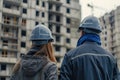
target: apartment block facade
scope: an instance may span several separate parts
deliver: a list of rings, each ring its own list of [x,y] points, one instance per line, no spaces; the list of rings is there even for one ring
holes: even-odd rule
[[[79,0],[0,0],[0,80],[9,80],[10,75],[12,71],[12,69],[15,63],[19,60],[21,52],[22,53],[27,53],[31,46],[31,42],[29,40],[30,35],[32,30],[35,26],[39,24],[43,24],[50,28],[50,29],[52,32],[54,39],[54,44],[53,42],[54,47],[55,55],[58,62],[58,67],[60,67],[60,64],[63,58],[65,53],[69,51],[71,49],[75,47],[76,47],[76,43],[79,36],[78,35],[77,30],[80,22],[81,16],[81,7],[79,3]]]
[[[119,6],[114,10],[113,10],[109,13],[107,13],[100,18],[100,20],[102,27],[102,31],[101,35],[102,41],[102,46],[106,49],[110,51],[116,58],[118,62],[119,70],[120,68],[120,6]]]

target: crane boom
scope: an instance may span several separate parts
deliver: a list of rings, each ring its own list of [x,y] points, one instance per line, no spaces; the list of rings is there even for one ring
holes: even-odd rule
[[[91,4],[87,4],[87,6],[91,8],[92,15],[94,15],[94,14],[93,11],[94,13],[94,8],[96,8],[102,10],[107,11],[107,10],[98,6]]]

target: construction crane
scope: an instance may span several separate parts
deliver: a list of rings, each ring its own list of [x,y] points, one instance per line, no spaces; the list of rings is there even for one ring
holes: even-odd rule
[[[91,4],[87,4],[87,6],[91,8],[91,12],[93,16],[94,14],[94,8],[101,9],[99,10],[104,10],[106,13],[107,10],[98,6]]]

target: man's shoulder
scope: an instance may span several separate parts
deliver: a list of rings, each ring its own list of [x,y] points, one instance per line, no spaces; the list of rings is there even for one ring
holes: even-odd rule
[[[79,53],[80,54],[81,49],[82,51],[82,47],[80,46],[78,47],[77,47],[73,49],[72,49],[65,54],[67,57],[71,58],[75,56],[75,55]]]
[[[85,51],[89,48],[86,44],[84,45],[85,44],[81,45],[75,48],[70,50],[70,51],[65,54],[70,55],[74,54],[79,53],[79,54]]]
[[[85,53],[92,52],[93,52],[93,50],[97,52],[99,54],[106,54],[110,56],[111,57],[113,57],[112,53],[109,51],[100,46],[93,46],[95,47],[92,46],[90,47],[86,45],[82,45],[77,47],[73,49],[72,49],[68,52],[64,55],[66,55],[70,58],[75,56],[78,55]]]

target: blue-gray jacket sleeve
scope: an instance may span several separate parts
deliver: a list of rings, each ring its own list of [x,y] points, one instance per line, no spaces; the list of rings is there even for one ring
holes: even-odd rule
[[[58,70],[56,64],[53,64],[48,67],[50,68],[48,68],[46,73],[44,74],[46,74],[45,79],[46,80],[58,80],[58,73],[57,75]]]
[[[72,72],[70,60],[66,54],[65,53],[64,59],[61,66],[60,73],[60,80],[73,80],[71,79],[72,73]]]

